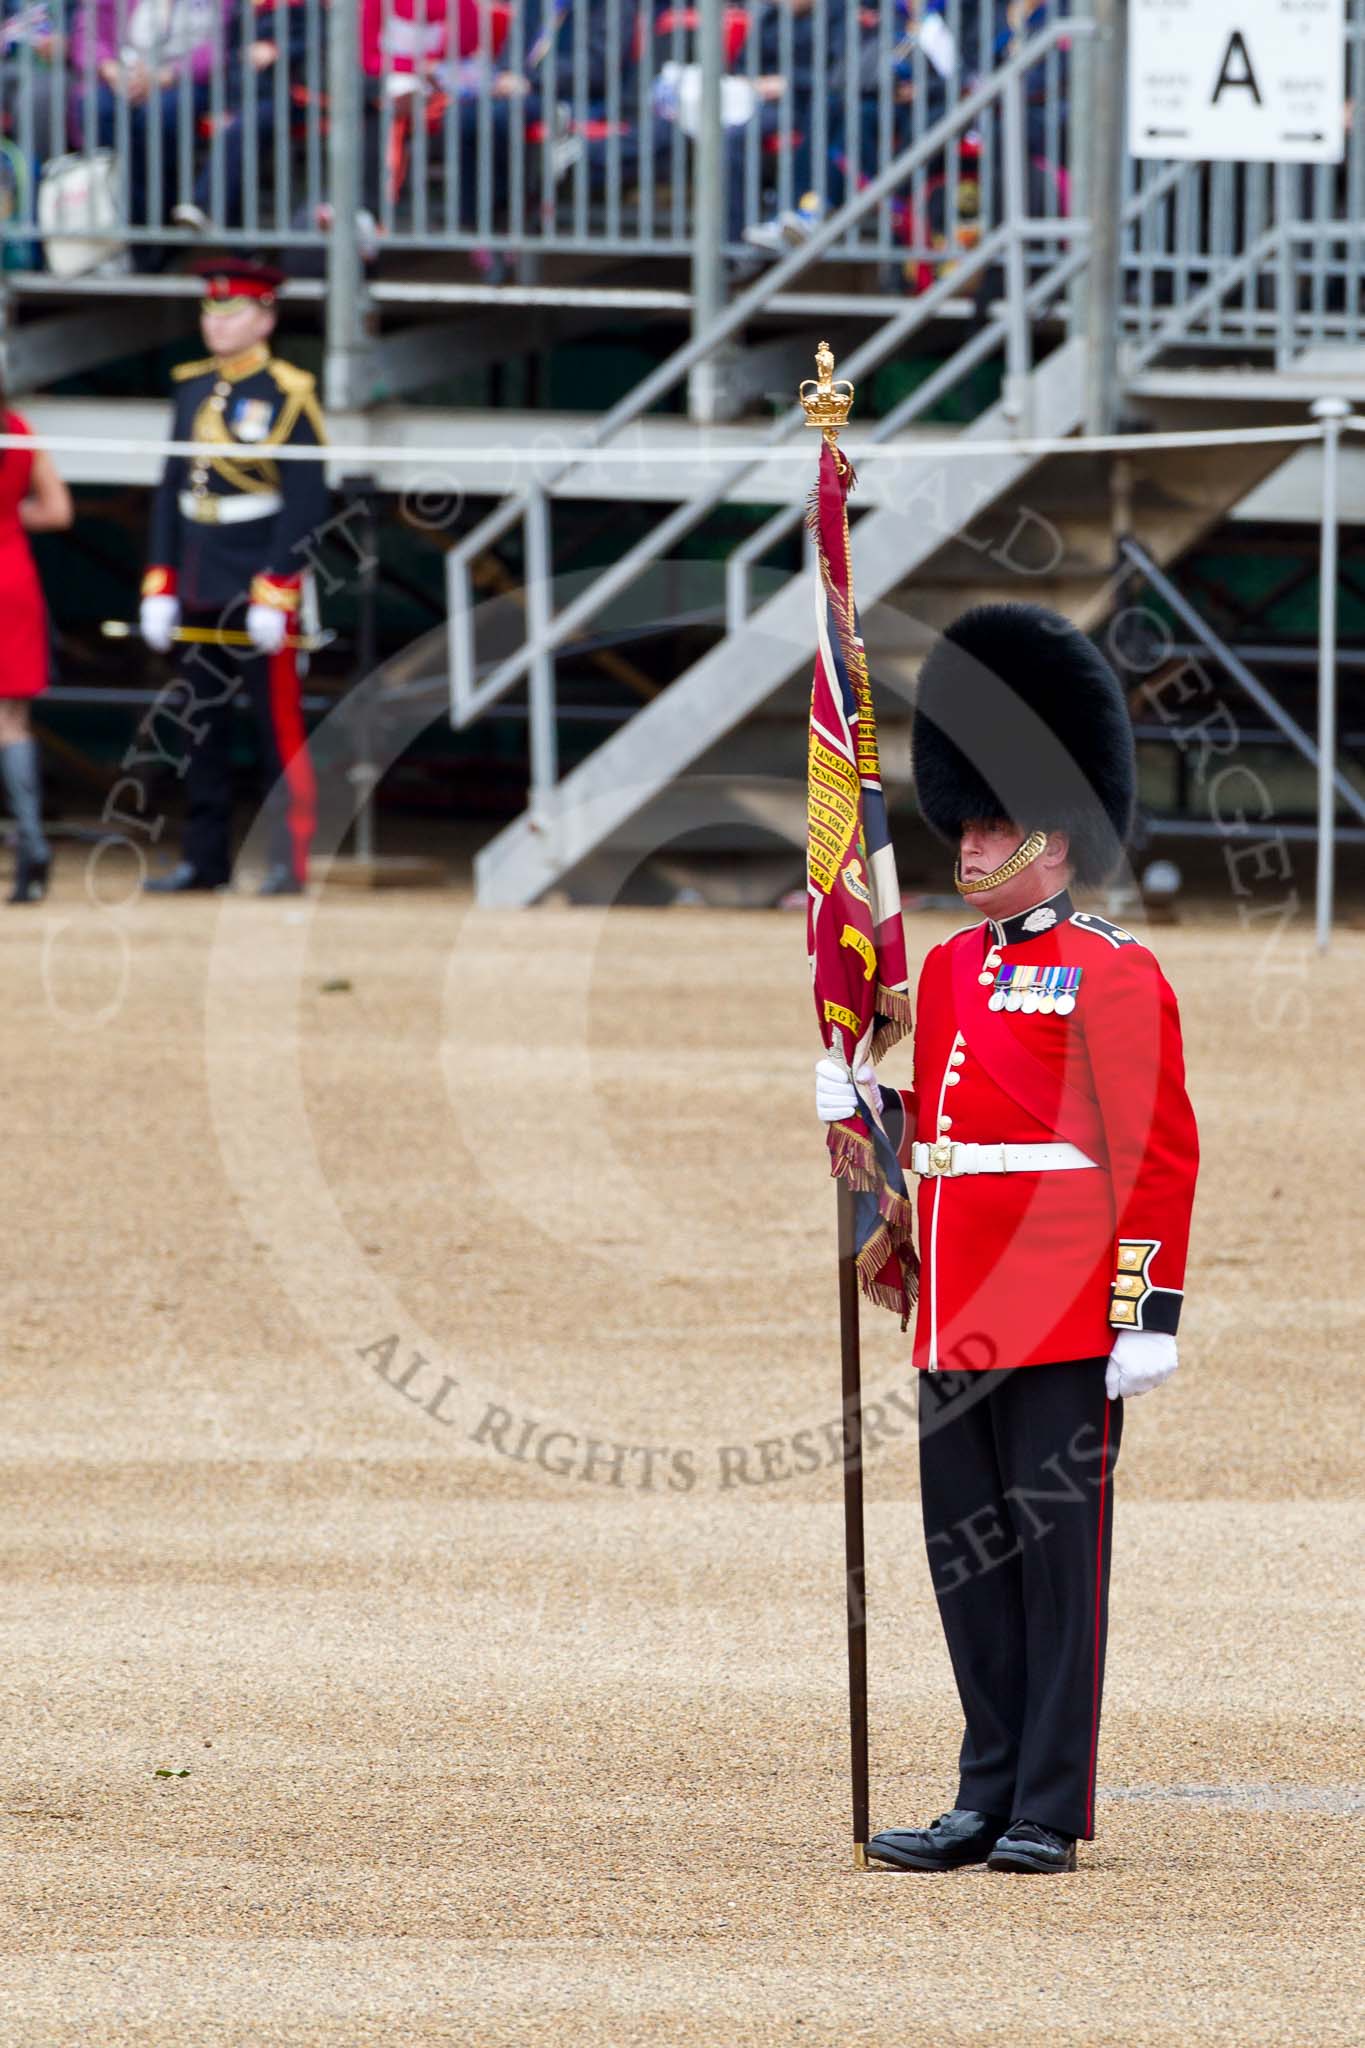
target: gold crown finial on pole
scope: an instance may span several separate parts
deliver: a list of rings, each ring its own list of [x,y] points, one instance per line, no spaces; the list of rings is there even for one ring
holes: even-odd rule
[[[829,344],[822,340],[818,345],[815,356],[816,377],[803,381],[798,390],[808,425],[818,428],[831,448],[836,448],[839,429],[847,423],[854,396],[854,387],[847,379],[834,379],[834,356]]]

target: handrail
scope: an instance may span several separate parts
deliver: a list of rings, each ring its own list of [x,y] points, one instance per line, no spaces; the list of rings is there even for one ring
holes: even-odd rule
[[[1120,552],[1235,681],[1313,768],[1320,769],[1321,757],[1319,746],[1264,686],[1235,651],[1228,646],[1133,537],[1127,536],[1119,541]],[[1330,770],[1331,783],[1338,797],[1360,818],[1365,821],[1365,798],[1340,769],[1334,766]]]
[[[868,438],[871,444],[883,444],[929,407],[1009,338],[1008,309],[992,313],[986,325],[923,383],[873,426]],[[732,551],[726,563],[726,602],[727,630],[734,631],[748,615],[748,568],[796,526],[803,514],[800,507],[782,507]],[[1035,316],[1052,296],[1083,270],[1089,252],[1076,250],[1023,293],[1024,312]],[[1121,226],[1133,225],[1152,202],[1162,200],[1188,167],[1184,162],[1169,166],[1143,190],[1131,194],[1121,209]],[[1087,223],[1076,224],[1083,238]]]
[[[1017,95],[1020,80],[1058,43],[1092,31],[1089,21],[1067,17],[1045,27],[830,216],[808,239],[739,297],[707,328],[684,344],[588,429],[569,454],[536,479],[546,494],[590,453],[638,418],[819,258],[862,218],[996,101]],[[526,673],[537,651],[530,641],[474,686],[473,606],[468,569],[474,558],[526,515],[527,493],[511,493],[451,549],[446,556],[453,711],[458,722],[465,725]],[[553,647],[718,502],[763,459],[757,455],[728,472],[714,489],[667,519],[552,622],[546,645]],[[1011,231],[1002,226],[865,343],[842,368],[851,377],[870,369],[974,275],[1009,250]],[[803,422],[797,405],[773,422],[762,445],[774,445]],[[1022,136],[1022,122],[1009,118],[1015,140]],[[1084,232],[1081,223],[1066,224],[1072,234]]]
[[[467,723],[525,675],[540,647],[555,648],[632,581],[635,575],[687,533],[763,461],[763,455],[741,457],[700,493],[673,511],[552,618],[541,644],[528,640],[471,688],[460,677],[473,674],[472,605],[451,603],[454,700],[461,725]],[[995,230],[965,262],[882,327],[840,367],[843,374],[854,380],[874,368],[937,309],[935,295],[960,290],[963,280],[1002,257],[1008,240],[1007,229]],[[799,405],[773,422],[762,437],[761,448],[776,446],[805,421]],[[447,556],[448,590],[458,572],[467,585],[468,565],[453,563],[454,549]],[[511,524],[525,512],[526,500],[517,498]],[[555,474],[562,476],[578,464],[572,461]]]
[[[1278,247],[1283,231],[1280,224],[1265,230],[1240,257],[1228,260],[1225,267],[1192,297],[1168,311],[1156,333],[1132,348],[1129,361],[1133,368],[1142,368],[1163,349],[1189,332],[1190,326],[1240,282],[1244,281]]]

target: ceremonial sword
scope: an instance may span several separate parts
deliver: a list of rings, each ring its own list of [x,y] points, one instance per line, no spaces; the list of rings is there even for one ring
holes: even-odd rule
[[[228,647],[255,648],[256,644],[248,633],[239,629],[185,626],[174,628],[169,637],[174,642],[184,644],[204,644]],[[312,653],[321,651],[334,643],[338,635],[331,629],[323,629],[314,633],[288,637],[282,644],[283,648]],[[102,621],[100,630],[103,637],[120,640],[144,637],[139,623],[114,619]]]

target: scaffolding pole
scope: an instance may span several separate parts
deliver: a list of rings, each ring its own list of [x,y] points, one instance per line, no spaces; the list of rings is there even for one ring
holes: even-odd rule
[[[1085,434],[1112,434],[1118,421],[1120,400],[1118,370],[1122,172],[1125,128],[1124,83],[1126,68],[1126,0],[1090,0],[1094,34],[1081,59],[1090,69],[1084,107],[1090,132],[1079,139],[1087,160],[1084,184],[1089,232],[1088,276],[1085,290],[1086,340]]]
[[[343,6],[332,6],[328,13],[327,28],[329,228],[326,255],[324,398],[329,409],[348,410],[365,406],[371,398],[371,380],[365,325],[364,295],[358,238],[363,140],[357,15]]]
[[[1317,807],[1318,811],[1315,909],[1317,949],[1323,953],[1329,949],[1333,916],[1337,753],[1337,658],[1336,654],[1339,510],[1339,447],[1342,424],[1350,416],[1350,406],[1339,397],[1316,400],[1310,410],[1322,427],[1322,495],[1319,592]]]
[[[721,118],[721,83],[723,71],[723,20],[721,0],[702,0],[697,12],[699,69],[699,126],[692,147],[692,334],[694,341],[712,329],[723,311],[725,296],[723,237],[726,208],[725,173],[725,135]],[[714,350],[695,365],[688,381],[689,415],[696,424],[713,424],[725,416],[723,385],[725,373],[724,359]]]

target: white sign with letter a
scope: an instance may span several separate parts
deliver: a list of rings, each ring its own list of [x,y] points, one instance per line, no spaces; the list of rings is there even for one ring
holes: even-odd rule
[[[1130,0],[1128,51],[1129,152],[1144,158],[1308,162],[1340,162],[1345,144],[1344,0]]]

